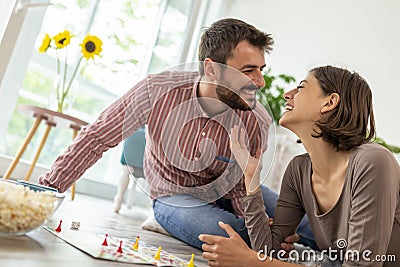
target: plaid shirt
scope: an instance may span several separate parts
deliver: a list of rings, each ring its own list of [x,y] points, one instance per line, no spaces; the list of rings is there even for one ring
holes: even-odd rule
[[[178,194],[190,194],[203,199],[211,203],[221,197],[231,199],[235,214],[243,217],[243,207],[240,199],[246,195],[243,174],[231,155],[229,144],[229,131],[235,124],[246,128],[250,153],[254,155],[258,148],[266,149],[268,133],[271,118],[259,102],[253,111],[245,111],[229,109],[210,118],[198,102],[197,93],[199,78],[197,72],[166,72],[155,75],[149,75],[101,113],[98,119],[93,123],[84,127],[73,142],[62,155],[57,158],[50,171],[42,175],[39,180],[42,184],[57,188],[61,193],[66,190],[110,148],[116,146],[143,125],[147,125],[146,144],[144,159],[144,173],[150,187],[150,194],[153,199],[162,196]]]

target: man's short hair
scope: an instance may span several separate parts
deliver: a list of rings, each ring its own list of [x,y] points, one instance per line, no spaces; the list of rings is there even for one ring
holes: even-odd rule
[[[215,22],[203,33],[199,47],[198,59],[202,62],[207,58],[209,58],[218,63],[225,64],[229,58],[233,56],[233,51],[239,42],[246,40],[251,44],[259,48],[265,53],[269,53],[272,49],[272,46],[274,42],[272,37],[268,34],[259,30],[253,26],[241,20],[230,18],[225,18]],[[203,65],[200,63],[200,74],[203,75],[204,73]]]

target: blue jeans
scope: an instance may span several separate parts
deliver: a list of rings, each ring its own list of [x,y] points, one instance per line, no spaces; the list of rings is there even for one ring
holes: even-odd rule
[[[163,197],[154,200],[153,205],[154,214],[155,218],[170,234],[179,239],[194,247],[201,248],[202,243],[198,238],[199,234],[210,234],[228,237],[225,231],[218,226],[219,221],[229,224],[242,238],[250,247],[250,242],[244,219],[238,217],[233,213],[233,209],[230,200],[222,199],[217,200],[216,204],[211,204],[190,195],[176,195]],[[319,250],[309,225],[308,219],[305,214],[297,230],[297,234],[301,237],[299,243],[310,247],[313,249]],[[275,211],[278,195],[265,186],[261,186],[262,193],[267,213],[269,217],[273,218]]]

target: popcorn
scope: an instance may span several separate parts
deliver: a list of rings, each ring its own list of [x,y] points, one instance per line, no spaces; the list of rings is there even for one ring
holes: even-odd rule
[[[57,202],[54,192],[47,191],[37,192],[21,185],[8,182],[0,182],[0,232],[13,233],[24,232],[38,227],[46,221],[51,215]]]

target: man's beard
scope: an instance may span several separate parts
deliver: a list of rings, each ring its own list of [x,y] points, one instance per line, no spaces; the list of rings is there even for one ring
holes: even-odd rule
[[[216,93],[218,97],[218,99],[224,103],[228,106],[233,109],[237,109],[245,111],[248,111],[254,109],[256,105],[256,100],[254,99],[253,103],[249,105],[245,100],[241,98],[238,94],[227,88],[219,85],[217,85],[216,89]],[[246,86],[246,88],[258,89],[257,87],[253,86]],[[243,89],[245,88],[240,88]]]

